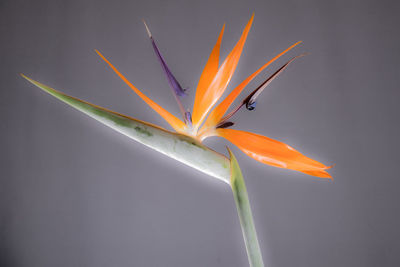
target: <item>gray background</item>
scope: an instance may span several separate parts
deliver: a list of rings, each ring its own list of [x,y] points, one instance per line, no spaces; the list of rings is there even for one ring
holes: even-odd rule
[[[176,77],[191,90],[190,104],[200,74],[223,23],[227,23],[223,44],[222,57],[232,48],[253,10],[256,17],[230,88],[237,84],[278,52],[301,39],[304,43],[267,70],[245,90],[250,91],[291,56],[307,51],[312,54],[297,61],[263,93],[256,111],[237,114],[235,128],[256,132],[288,143],[302,152],[327,164],[337,163],[332,172],[334,182],[264,165],[249,158],[233,147],[245,176],[265,262],[271,266],[400,266],[399,176],[397,167],[399,158],[399,34],[398,1],[157,1],[42,1],[0,0],[0,84],[1,148],[0,213],[0,266],[247,266],[247,260],[233,199],[228,186],[138,144],[65,105],[34,87],[18,76],[20,72],[74,96],[140,119],[168,127],[164,121],[148,107],[110,71],[94,52],[95,47],[103,52],[137,87],[177,115],[177,110],[162,71],[154,55],[141,20],[145,18]],[[224,153],[227,143],[219,137],[205,141],[208,145]]]

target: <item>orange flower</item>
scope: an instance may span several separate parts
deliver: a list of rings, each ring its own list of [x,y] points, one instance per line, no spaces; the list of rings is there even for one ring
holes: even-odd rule
[[[260,162],[277,167],[291,169],[322,178],[331,178],[330,174],[326,171],[329,167],[305,156],[290,146],[276,140],[256,134],[239,130],[229,129],[234,123],[229,120],[234,114],[244,106],[250,110],[255,109],[256,99],[268,84],[288,66],[296,57],[285,64],[242,101],[239,106],[226,115],[229,108],[242,91],[260,72],[301,42],[296,43],[275,56],[242,82],[221,102],[216,105],[225,91],[235,71],[254,17],[254,14],[247,24],[239,40],[221,65],[219,67],[219,57],[222,38],[225,26],[224,25],[202,73],[197,88],[192,112],[185,110],[180,98],[186,94],[166,64],[147,26],[146,28],[157,56],[165,72],[182,114],[182,120],[176,117],[149,98],[138,89],[113,66],[100,52],[96,50],[99,55],[130,88],[152,108],[168,122],[175,131],[192,137],[200,141],[212,136],[219,136],[225,138],[237,146],[247,155]]]

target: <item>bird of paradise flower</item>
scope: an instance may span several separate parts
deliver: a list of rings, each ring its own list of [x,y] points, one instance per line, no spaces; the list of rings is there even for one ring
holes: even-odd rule
[[[35,85],[64,102],[116,130],[160,152],[223,181],[231,186],[238,212],[250,265],[255,266],[263,266],[263,262],[252,217],[250,206],[245,185],[241,171],[235,157],[228,147],[230,159],[201,144],[203,140],[212,136],[219,136],[225,138],[235,145],[247,155],[260,162],[277,167],[295,170],[314,176],[324,178],[332,178],[326,170],[330,167],[303,155],[290,146],[279,141],[257,134],[229,128],[235,124],[230,120],[236,113],[244,107],[249,110],[253,110],[262,91],[292,62],[304,54],[292,58],[243,99],[239,104],[228,113],[229,108],[247,85],[263,70],[301,42],[297,42],[274,57],[245,79],[218,104],[234,73],[254,18],[254,13],[246,26],[239,40],[220,66],[219,61],[220,48],[225,26],[223,26],[216,43],[212,50],[198,83],[192,112],[183,105],[182,98],[187,94],[168,67],[148,27],[144,21],[147,32],[156,55],[160,62],[180,111],[182,119],[176,117],[144,94],[138,89],[108,60],[96,49],[97,53],[126,84],[170,125],[177,133],[171,132],[159,127],[103,108],[64,94],[58,91],[21,74],[26,79]]]

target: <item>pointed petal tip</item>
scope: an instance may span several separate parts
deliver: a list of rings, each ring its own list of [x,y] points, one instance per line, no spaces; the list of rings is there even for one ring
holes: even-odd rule
[[[95,51],[102,59],[103,60],[109,65],[112,66],[109,64],[111,64],[103,55],[99,50],[95,49]]]
[[[330,169],[336,165],[337,164],[331,164],[333,165],[323,167],[322,169],[306,171],[301,171],[304,173],[313,176],[321,178],[326,178],[332,181],[334,180],[334,179],[331,174],[329,174],[326,170]]]
[[[330,169],[334,167],[335,165],[336,167],[336,163],[333,164],[329,166],[328,165],[326,169]]]
[[[229,147],[227,146],[224,147],[228,150],[226,151],[228,151],[230,160],[232,159],[233,154]]]
[[[222,38],[226,25],[225,21],[224,23],[221,30],[220,34],[221,38]]]
[[[229,146],[225,146],[225,147],[227,150],[229,154],[229,159],[231,163],[234,158],[236,161],[236,158],[233,153],[231,149],[230,150]]]
[[[310,53],[308,52],[304,52],[306,53],[299,54],[299,55],[295,57],[295,59],[310,55]]]
[[[152,35],[144,19],[142,19],[142,20],[144,24],[149,37],[150,38],[152,38]]]
[[[255,16],[254,12],[253,12],[251,17],[248,23],[250,24],[247,26],[251,27],[251,25],[254,19],[254,14]]]
[[[37,83],[38,83],[38,82],[26,76],[22,73],[19,73],[20,76],[30,82],[34,84]]]
[[[323,170],[319,171],[315,171],[303,172],[309,175],[321,178],[326,178],[333,181],[333,177],[327,172]]]
[[[34,85],[35,81],[30,78],[26,76],[22,73],[19,73],[20,76],[25,79],[31,83],[33,83]]]

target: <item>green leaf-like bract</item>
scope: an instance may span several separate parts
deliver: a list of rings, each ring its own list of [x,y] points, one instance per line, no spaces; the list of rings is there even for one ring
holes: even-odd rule
[[[31,79],[21,74],[27,80],[51,95],[113,129],[137,141],[162,153],[183,163],[214,177],[224,181],[229,184],[230,182],[230,161],[223,155],[218,153],[203,145],[195,139],[188,136],[168,131],[159,127],[106,109],[67,95],[45,85]]]

